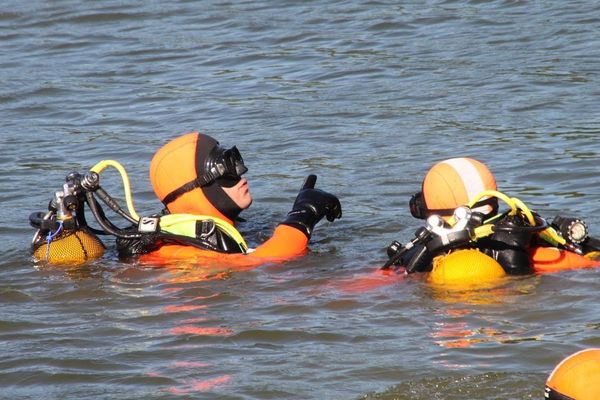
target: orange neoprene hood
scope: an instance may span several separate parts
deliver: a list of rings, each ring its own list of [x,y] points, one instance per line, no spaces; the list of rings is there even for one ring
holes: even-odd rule
[[[157,197],[162,201],[172,192],[204,175],[205,162],[212,149],[219,144],[216,140],[207,135],[196,132],[191,132],[178,137],[168,142],[156,152],[151,161],[149,174],[152,186]],[[233,225],[233,221],[242,210],[238,207],[216,182],[200,187],[196,187],[186,192],[169,203],[165,205],[170,213],[184,213],[213,216],[224,220]]]
[[[555,368],[547,379],[545,390],[545,398],[552,400],[562,400],[566,399],[585,400],[595,400],[600,398],[600,348],[589,348],[577,352],[563,359]]]
[[[477,160],[470,158],[463,157],[445,160],[436,164],[429,170],[424,179],[422,185],[422,191],[425,203],[428,209],[434,211],[437,209],[454,209],[469,202],[472,198],[485,190],[497,190],[495,178],[486,165]],[[488,205],[474,210],[487,213],[492,212],[492,207]]]

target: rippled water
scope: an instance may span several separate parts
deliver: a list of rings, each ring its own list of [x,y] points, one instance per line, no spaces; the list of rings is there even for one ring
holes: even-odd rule
[[[496,174],[500,189],[522,200],[548,218],[559,212],[585,217],[593,232],[600,235],[599,149],[600,8],[595,1],[353,1],[173,1],[39,2],[4,1],[0,7],[0,230],[2,261],[0,265],[0,341],[0,398],[103,398],[470,399],[541,398],[544,380],[559,359],[580,348],[600,345],[597,270],[581,270],[549,275],[514,278],[501,288],[466,296],[433,291],[417,276],[367,290],[355,283],[382,264],[390,240],[409,240],[418,224],[409,215],[406,204],[432,162],[463,154],[484,160]],[[146,269],[118,262],[112,248],[104,258],[78,270],[35,268],[29,257],[29,212],[42,210],[69,171],[85,171],[101,159],[119,159],[132,178],[136,208],[142,215],[161,209],[150,188],[147,170],[152,153],[169,138],[196,128],[240,149],[250,169],[247,175],[256,202],[244,215],[251,242],[261,230],[267,234],[285,216],[306,173],[318,173],[318,187],[335,192],[343,201],[344,219],[318,226],[306,258],[203,281],[192,270]],[[118,176],[107,173],[105,186],[118,197],[120,192]]]

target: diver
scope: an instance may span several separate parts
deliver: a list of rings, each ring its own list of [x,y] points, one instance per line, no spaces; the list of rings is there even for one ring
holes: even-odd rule
[[[275,229],[271,238],[254,249],[250,249],[235,227],[235,222],[242,211],[250,206],[253,200],[246,179],[242,177],[248,170],[237,147],[223,148],[213,137],[197,132],[192,132],[171,140],[156,152],[150,164],[150,179],[155,193],[166,208],[158,223],[170,231],[191,238],[190,243],[179,243],[171,240],[157,241],[117,239],[117,246],[121,257],[148,254],[152,259],[161,258],[167,259],[195,256],[209,257],[211,253],[216,256],[242,254],[258,262],[264,258],[285,258],[301,254],[306,248],[315,226],[325,216],[330,223],[342,216],[341,205],[337,197],[320,189],[315,189],[316,175],[309,175],[296,198],[291,211]]]
[[[411,215],[416,218],[426,220],[426,226],[418,229],[415,234],[415,238],[403,246],[395,240],[388,248],[389,259],[382,269],[402,266],[407,273],[432,271],[437,256],[446,255],[457,250],[474,249],[497,262],[508,275],[529,274],[539,269],[556,267],[555,258],[564,264],[574,263],[583,267],[598,263],[582,256],[587,253],[597,256],[600,241],[589,237],[586,224],[578,218],[566,218],[558,216],[550,224],[531,210],[521,201],[498,192],[495,177],[485,164],[472,158],[450,158],[437,163],[428,171],[423,180],[421,190],[411,197],[409,204]],[[499,212],[499,200],[503,200],[509,207],[508,211]],[[555,254],[558,248],[560,255]]]
[[[192,131],[168,142],[155,153],[150,164],[150,179],[155,193],[165,207],[162,212],[147,216],[138,215],[133,205],[128,177],[123,167],[116,160],[102,160],[84,174],[73,172],[68,175],[60,190],[56,191],[49,204],[47,212],[35,212],[30,215],[30,224],[37,229],[31,247],[34,260],[56,265],[77,265],[102,256],[106,247],[98,235],[115,236],[119,259],[155,263],[168,263],[176,259],[209,263],[211,258],[228,267],[253,267],[268,261],[284,260],[305,253],[315,225],[325,218],[331,222],[342,217],[341,203],[335,195],[315,188],[316,175],[309,175],[297,195],[289,213],[275,228],[271,237],[252,250],[234,225],[241,212],[252,204],[252,199],[247,181],[243,177],[247,168],[237,147],[223,148],[213,137]],[[102,188],[100,174],[108,167],[114,167],[121,175],[127,205],[126,209]],[[127,226],[121,227],[110,220],[103,205],[125,220]],[[86,216],[89,209],[101,229],[91,227]]]

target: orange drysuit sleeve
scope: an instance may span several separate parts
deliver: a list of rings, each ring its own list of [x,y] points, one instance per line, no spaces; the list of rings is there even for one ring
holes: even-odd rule
[[[600,260],[593,258],[589,258],[583,255],[580,255],[570,251],[551,247],[536,247],[529,253],[533,263],[534,271],[538,273],[555,272],[563,270],[584,268],[600,266]]]

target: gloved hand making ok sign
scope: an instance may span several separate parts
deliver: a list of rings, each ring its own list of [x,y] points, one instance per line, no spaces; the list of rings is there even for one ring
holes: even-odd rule
[[[309,239],[315,226],[324,216],[326,219],[331,222],[342,217],[342,211],[339,199],[334,195],[319,189],[314,188],[317,179],[317,175],[309,175],[305,181],[295,200],[292,210],[282,224],[288,225],[301,230]]]

